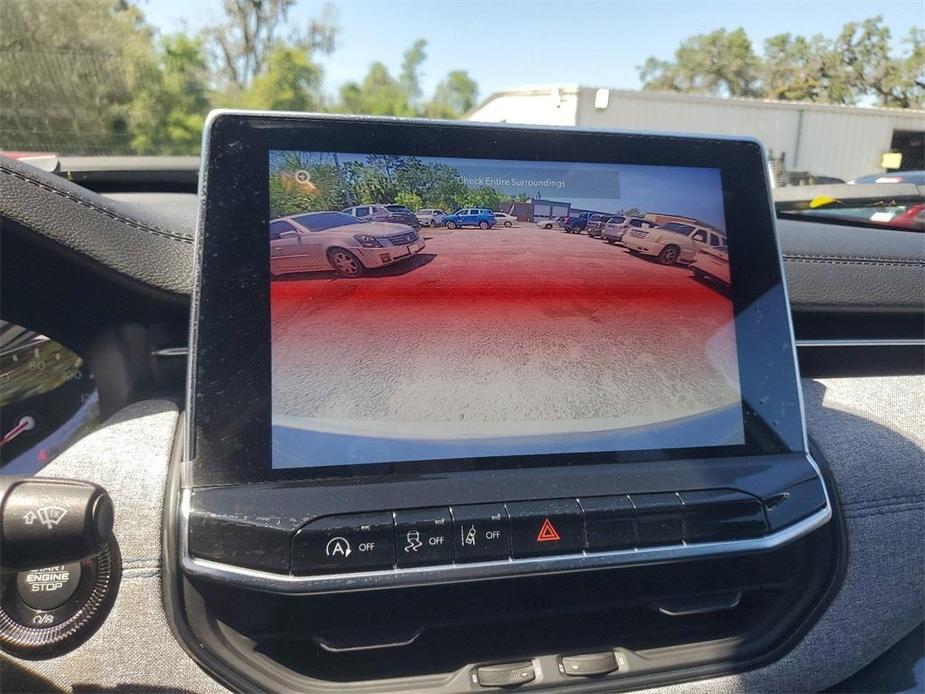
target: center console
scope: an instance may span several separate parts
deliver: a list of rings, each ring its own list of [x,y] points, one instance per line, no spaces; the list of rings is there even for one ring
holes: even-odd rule
[[[208,122],[204,151],[186,436],[178,442],[168,546],[175,563],[176,627],[216,676],[241,688],[323,689],[334,681],[357,688],[466,690],[592,684],[613,690],[746,667],[778,655],[805,628],[833,585],[840,559],[833,500],[806,440],[792,335],[761,145],[752,140],[218,111]]]

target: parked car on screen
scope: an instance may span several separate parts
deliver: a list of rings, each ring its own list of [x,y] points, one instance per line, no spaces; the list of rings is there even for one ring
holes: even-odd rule
[[[444,224],[447,228],[452,229],[468,226],[476,226],[482,229],[488,229],[494,227],[497,222],[495,216],[490,210],[483,208],[462,208],[449,215],[445,215]]]
[[[586,213],[581,215],[565,217],[562,226],[563,230],[567,233],[580,234],[586,229],[589,222],[589,217]]]
[[[439,227],[443,225],[446,213],[442,210],[438,209],[424,209],[416,211],[415,215],[421,226]]]
[[[269,225],[270,249],[270,268],[273,275],[331,269],[346,277],[359,277],[368,269],[389,265],[409,258],[423,250],[425,244],[415,229],[407,225],[384,222],[368,222],[343,212],[327,211],[306,213],[274,218]]]
[[[689,268],[697,279],[709,278],[720,282],[728,287],[731,283],[730,276],[728,248],[724,246],[718,246],[698,250]]]
[[[512,215],[506,213],[500,212],[493,212],[497,223],[502,225],[505,227],[510,227],[518,221],[516,217]]]
[[[564,217],[556,217],[552,218],[543,218],[536,220],[536,226],[545,229],[561,228],[563,223]]]
[[[416,229],[420,228],[420,223],[415,215],[406,207],[402,205],[394,205],[372,204],[345,208],[342,212],[366,221],[405,224]]]
[[[643,255],[654,256],[662,265],[673,265],[679,262],[692,262],[698,250],[726,245],[726,238],[723,233],[707,225],[672,222],[651,229],[635,228],[624,235],[623,243],[630,251]]]
[[[593,238],[601,238],[603,229],[606,223],[611,217],[610,215],[598,214],[593,214],[588,219],[586,230],[589,236]]]
[[[637,217],[615,216],[605,224],[602,233],[602,238],[612,245],[616,243],[622,243],[624,235],[633,228],[652,229],[659,225],[655,222]]]

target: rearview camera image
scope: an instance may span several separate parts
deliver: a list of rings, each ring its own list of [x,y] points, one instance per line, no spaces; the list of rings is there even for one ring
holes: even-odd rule
[[[744,437],[720,171],[706,168],[273,151],[269,159],[273,467],[287,468],[537,454],[668,449],[743,444]]]

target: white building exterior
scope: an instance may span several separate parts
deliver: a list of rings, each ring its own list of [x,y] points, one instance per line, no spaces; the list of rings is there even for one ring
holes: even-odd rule
[[[758,138],[775,158],[784,155],[787,169],[849,180],[858,176],[882,171],[881,157],[895,146],[895,132],[915,134],[911,147],[920,147],[925,135],[925,111],[896,109],[851,107],[795,102],[707,97],[679,94],[605,89],[575,85],[555,85],[513,89],[492,94],[465,117],[473,121],[572,126],[618,129],[752,136]]]

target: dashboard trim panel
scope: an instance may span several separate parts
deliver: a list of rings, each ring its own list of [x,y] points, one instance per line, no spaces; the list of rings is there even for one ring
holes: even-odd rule
[[[257,590],[294,594],[339,592],[425,585],[429,584],[490,579],[544,573],[588,570],[770,550],[799,539],[829,522],[833,514],[828,489],[822,484],[827,501],[825,507],[792,525],[760,538],[726,541],[596,552],[583,551],[569,555],[495,561],[456,565],[415,567],[351,573],[304,576],[266,572],[193,557],[189,549],[189,520],[192,489],[182,489],[179,511],[180,551],[181,568],[189,575],[198,576]],[[818,465],[809,458],[820,477]]]

